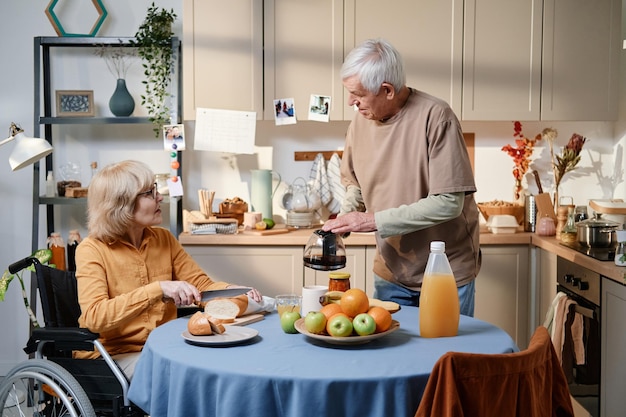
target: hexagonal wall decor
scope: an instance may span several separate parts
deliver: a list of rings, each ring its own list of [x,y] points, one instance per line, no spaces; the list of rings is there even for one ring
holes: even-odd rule
[[[58,36],[88,36],[92,37],[96,35],[102,24],[106,18],[108,13],[101,0],[92,0],[92,3],[95,8],[97,15],[95,22],[88,33],[74,33],[66,32],[62,24],[58,14],[54,10],[61,0],[51,0],[44,12],[50,21]],[[71,7],[67,5],[67,0],[65,0],[66,6]]]

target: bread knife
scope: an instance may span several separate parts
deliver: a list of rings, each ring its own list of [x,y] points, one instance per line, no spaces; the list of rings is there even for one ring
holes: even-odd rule
[[[233,297],[244,294],[253,289],[245,286],[241,288],[231,288],[216,290],[210,290],[201,292],[201,301],[204,302],[216,298]]]

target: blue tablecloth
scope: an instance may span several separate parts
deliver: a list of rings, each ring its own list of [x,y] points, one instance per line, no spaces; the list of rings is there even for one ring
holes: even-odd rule
[[[339,346],[328,345],[300,334],[286,334],[281,330],[277,313],[268,314],[263,321],[248,325],[259,330],[259,335],[246,344],[226,347],[202,347],[188,344],[181,335],[186,328],[188,318],[177,319],[158,328],[151,333],[137,364],[128,398],[154,417],[199,416],[257,417],[356,416],[414,416],[433,365],[441,355],[448,351],[459,351],[483,353],[505,353],[519,350],[506,332],[486,322],[462,316],[458,337],[429,339],[419,337],[418,308],[404,307],[392,317],[400,322],[400,329],[384,337],[363,345]]]

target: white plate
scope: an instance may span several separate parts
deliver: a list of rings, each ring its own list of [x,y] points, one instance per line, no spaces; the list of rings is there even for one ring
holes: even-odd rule
[[[189,343],[196,345],[206,346],[221,345],[229,345],[241,343],[257,336],[259,332],[255,329],[251,328],[234,326],[226,326],[226,331],[221,334],[216,334],[204,336],[198,336],[192,335],[187,329],[182,333],[182,337]]]
[[[400,326],[398,321],[392,319],[392,323],[389,329],[385,332],[373,334],[365,336],[358,336],[336,337],[320,334],[314,334],[307,331],[304,325],[304,317],[295,321],[295,327],[297,331],[311,338],[323,341],[330,344],[337,345],[348,345],[363,344],[385,336],[397,330]]]

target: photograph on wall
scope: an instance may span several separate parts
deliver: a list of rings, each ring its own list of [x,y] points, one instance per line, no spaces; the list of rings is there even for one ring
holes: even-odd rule
[[[329,122],[329,113],[330,109],[331,97],[329,96],[317,95],[312,94],[310,98],[309,109],[309,120],[325,122]]]
[[[296,114],[294,102],[294,98],[287,98],[283,99],[274,99],[275,115],[275,125],[283,125],[296,124]]]
[[[164,149],[169,151],[170,150],[178,151],[185,150],[184,128],[184,124],[178,124],[174,125],[164,125],[163,129]]]
[[[56,90],[56,107],[57,117],[91,117],[95,115],[94,103],[92,90]]]

